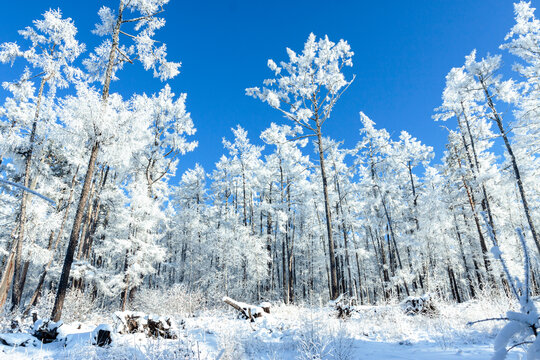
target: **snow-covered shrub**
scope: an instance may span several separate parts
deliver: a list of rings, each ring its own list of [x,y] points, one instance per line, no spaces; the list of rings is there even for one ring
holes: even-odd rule
[[[180,338],[174,341],[163,341],[159,340],[146,343],[141,349],[144,355],[140,360],[177,360],[196,359],[200,359],[200,355],[189,340],[184,338]]]
[[[201,292],[188,289],[185,285],[176,284],[166,289],[141,289],[136,293],[135,298],[131,306],[134,310],[161,315],[177,315],[192,316],[197,311],[201,309],[204,304],[204,298]]]
[[[354,340],[350,335],[347,330],[348,328],[346,323],[340,322],[338,328],[332,332],[333,334],[329,347],[330,347],[330,354],[332,359],[339,360],[349,360],[354,358]]]
[[[501,264],[512,292],[520,305],[520,311],[507,311],[506,317],[482,320],[479,321],[502,320],[507,321],[506,325],[501,329],[494,342],[494,347],[495,353],[492,360],[504,360],[511,349],[522,346],[527,348],[526,352],[528,360],[540,359],[540,339],[538,336],[538,330],[540,326],[538,310],[531,296],[530,281],[530,260],[524,236],[520,228],[516,229],[523,250],[524,258],[524,280],[522,281],[516,276],[512,276],[502,256],[502,254],[494,237],[492,228],[485,217],[485,222],[491,239],[493,244],[491,251],[494,256]]]
[[[109,347],[101,347],[82,342],[77,342],[65,348],[63,352],[58,353],[60,359],[110,360],[177,360],[196,359],[200,358],[195,352],[193,348],[193,344],[184,338],[172,341],[152,340],[141,344],[123,344],[120,346],[113,345]],[[45,354],[42,358],[49,358]]]
[[[36,305],[32,308],[32,312],[36,314],[37,318],[47,318],[51,313],[52,307],[54,303],[54,295],[55,297],[54,291],[48,291],[43,293],[43,294],[39,299]]]
[[[71,289],[67,293],[62,314],[62,319],[65,323],[80,322],[91,320],[101,322],[107,318],[106,311],[98,302],[93,299],[90,294],[81,291],[77,289]],[[32,312],[36,312],[38,318],[46,318],[50,317],[55,298],[55,290],[50,290],[52,291],[45,292],[36,305],[32,310]]]
[[[306,360],[318,360],[325,359],[329,357],[332,349],[331,344],[332,341],[329,336],[323,332],[323,324],[312,319],[306,319],[299,330],[298,348],[297,350],[299,354],[299,359]]]
[[[74,288],[73,290],[69,291],[66,297],[62,314],[62,318],[66,323],[78,321],[82,322],[83,321],[90,320],[92,316],[103,316],[104,311],[94,298],[93,300],[90,293],[80,291]]]
[[[357,302],[355,297],[347,297],[341,294],[337,299],[329,301],[328,305],[335,308],[337,318],[345,320],[351,317],[352,313],[356,310],[355,306]]]
[[[232,360],[241,359],[245,353],[244,345],[240,338],[239,334],[229,331],[218,334],[218,346],[219,352],[216,360]]]

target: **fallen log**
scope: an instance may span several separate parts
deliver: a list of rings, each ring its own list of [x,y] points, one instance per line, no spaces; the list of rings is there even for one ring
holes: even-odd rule
[[[256,318],[262,317],[264,312],[270,314],[270,309],[271,305],[267,302],[262,303],[258,306],[237,301],[226,296],[222,299],[225,303],[231,306],[240,312],[240,316],[245,319],[249,319],[252,322],[254,322]]]

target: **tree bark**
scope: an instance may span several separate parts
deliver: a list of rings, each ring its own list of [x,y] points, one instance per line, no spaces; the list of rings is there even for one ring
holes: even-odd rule
[[[272,222],[271,209],[269,208],[266,213],[267,217],[266,231],[267,241],[266,247],[268,259],[267,262],[267,275],[266,292],[270,291],[271,287],[272,279],[272,269],[273,265],[272,256]],[[268,197],[269,207],[271,207],[272,201],[272,182],[270,182],[269,193]]]
[[[68,286],[69,276],[79,236],[80,229],[84,212],[90,191],[91,181],[99,149],[99,143],[96,142],[92,148],[91,155],[87,171],[85,176],[85,180],[75,217],[62,270],[54,305],[52,310],[51,319],[56,322],[60,320],[64,301]]]
[[[330,269],[330,299],[335,300],[339,294],[336,262],[335,253],[335,247],[333,238],[331,214],[329,200],[327,178],[324,160],[324,153],[322,141],[321,125],[320,124],[318,118],[316,118],[318,146],[318,151],[320,163],[321,176],[322,180],[325,210],[328,245]]]

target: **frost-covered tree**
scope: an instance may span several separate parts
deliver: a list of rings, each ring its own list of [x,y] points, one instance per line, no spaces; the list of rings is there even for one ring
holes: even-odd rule
[[[0,62],[13,64],[18,58],[24,59],[32,69],[27,67],[21,79],[12,83],[6,82],[2,85],[14,94],[14,98],[8,99],[3,108],[3,113],[8,126],[3,133],[3,142],[2,156],[7,156],[17,163],[21,161],[22,185],[27,188],[35,188],[37,181],[36,168],[46,145],[47,127],[39,123],[43,118],[52,115],[40,113],[43,107],[50,107],[50,102],[53,101],[56,88],[66,88],[70,82],[81,76],[81,72],[71,64],[84,50],[84,45],[75,40],[77,29],[70,18],[63,19],[60,10],[49,10],[43,14],[43,19],[35,20],[32,25],[18,32],[28,44],[28,49],[23,49],[15,42],[0,44]],[[25,279],[21,277],[21,258],[27,218],[28,192],[24,191],[21,197],[17,226],[13,247],[14,253],[14,265],[11,267],[11,258],[6,265],[6,269],[13,268],[13,275],[12,307],[17,307],[20,302]],[[33,86],[34,79],[39,79],[39,87],[36,95]],[[44,95],[45,85],[49,87],[49,95]]]
[[[360,188],[365,197],[370,200],[365,202],[365,216],[371,219],[365,225],[367,234],[372,238],[374,248],[379,254],[380,260],[379,264],[384,283],[384,296],[388,297],[393,286],[396,285],[397,292],[404,291],[409,294],[408,284],[404,280],[401,273],[403,269],[402,250],[398,247],[399,233],[395,216],[399,212],[394,210],[394,206],[400,203],[394,192],[395,190],[394,184],[390,181],[394,176],[392,153],[392,141],[388,132],[384,129],[376,129],[373,121],[361,112],[362,132],[363,137],[357,146],[358,156],[356,160],[358,172],[361,179]],[[399,284],[389,284],[394,281]]]
[[[133,181],[135,188],[132,193],[130,231],[129,236],[130,248],[126,249],[124,289],[122,299],[122,310],[126,306],[128,294],[141,284],[143,277],[154,272],[153,264],[160,262],[165,258],[165,249],[158,244],[158,240],[163,236],[164,225],[167,221],[165,203],[170,195],[169,179],[175,174],[179,156],[193,150],[197,146],[197,142],[187,140],[186,136],[195,134],[195,129],[190,115],[186,110],[185,101],[186,95],[182,94],[176,101],[170,87],[166,86],[160,93],[149,98],[145,96],[136,96],[132,101],[133,111],[135,115],[131,118],[146,125],[145,146],[133,155]],[[146,194],[140,192],[140,186],[145,186],[147,190]]]
[[[107,7],[102,7],[98,12],[101,22],[97,24],[94,33],[98,35],[108,37],[94,51],[85,62],[88,71],[92,79],[98,81],[102,84],[101,98],[103,102],[97,110],[101,112],[100,119],[103,123],[111,120],[106,117],[111,80],[116,79],[116,73],[126,62],[133,63],[132,56],[142,63],[145,70],[153,70],[154,76],[164,80],[170,79],[178,74],[179,63],[170,62],[166,61],[166,44],[159,45],[153,38],[156,31],[165,25],[165,20],[159,16],[168,0],[150,0],[130,1],[120,0],[117,12]],[[91,145],[90,154],[83,185],[75,216],[53,310],[51,317],[55,322],[60,319],[68,283],[73,258],[77,245],[86,203],[88,199],[94,171],[101,144],[97,139]],[[121,34],[134,43],[129,47],[120,42]],[[128,32],[128,26],[132,25],[133,33]]]
[[[298,54],[288,48],[289,62],[282,61],[279,66],[272,60],[268,60],[268,67],[275,73],[275,78],[264,80],[265,87],[261,89],[256,87],[245,89],[248,95],[258,98],[273,108],[279,110],[285,117],[310,132],[304,137],[316,137],[317,144],[324,202],[331,278],[330,296],[332,300],[338,297],[338,276],[336,264],[331,215],[331,206],[328,193],[328,181],[325,164],[322,127],[329,118],[336,103],[355,78],[347,80],[343,72],[345,66],[352,66],[352,59],[353,53],[346,41],[340,40],[337,44],[331,41],[327,37],[317,40],[314,34],[310,34],[302,52]]]
[[[266,270],[267,262],[264,250],[264,237],[254,229],[256,224],[254,202],[258,195],[258,172],[262,167],[261,155],[262,147],[253,145],[250,141],[245,130],[240,127],[233,129],[234,141],[229,141],[224,138],[223,143],[228,152],[228,156],[222,156],[212,175],[216,211],[223,217],[223,222],[219,219],[215,231],[215,235],[218,240],[217,246],[226,251],[226,255],[216,254],[220,258],[219,270],[226,289],[232,294],[241,288],[252,293],[258,290],[258,285],[262,280]],[[224,244],[229,244],[228,248]]]
[[[489,256],[489,251],[486,239],[487,235],[481,225],[481,211],[487,213],[491,225],[494,230],[494,234],[498,232],[500,222],[496,226],[491,204],[494,200],[496,191],[493,187],[495,181],[499,180],[498,174],[499,170],[495,164],[495,156],[490,152],[495,136],[491,129],[491,124],[486,113],[486,107],[483,103],[484,96],[482,92],[471,90],[474,86],[472,83],[473,79],[467,72],[464,67],[452,69],[446,77],[446,87],[442,95],[443,105],[437,109],[438,113],[434,116],[435,120],[446,121],[455,117],[458,127],[457,131],[451,131],[449,136],[448,153],[444,162],[447,166],[447,176],[449,181],[453,181],[466,191],[460,194],[465,198],[470,209],[469,216],[473,218],[483,258],[484,267],[489,276],[489,281],[493,287],[495,279],[492,273]],[[482,281],[479,286],[483,287]]]
[[[518,57],[519,61],[514,66],[514,70],[518,72],[521,77],[517,85],[518,93],[514,101],[514,113],[515,121],[511,124],[512,132],[511,140],[515,156],[519,165],[523,184],[531,209],[538,209],[540,198],[540,188],[537,180],[540,175],[540,115],[539,111],[540,101],[539,79],[538,75],[540,71],[540,22],[534,15],[535,10],[530,3],[522,1],[514,5],[515,18],[516,22],[505,38],[507,42],[500,47]],[[531,210],[532,223],[536,224],[540,221],[539,213]]]
[[[516,23],[505,37],[506,43],[501,46],[522,61],[514,65],[514,70],[521,74],[522,80],[519,97],[516,102],[515,114],[518,121],[513,127],[514,141],[519,150],[530,154],[537,164],[540,145],[540,80],[538,76],[540,72],[540,22],[534,15],[535,9],[531,7],[531,3],[522,1],[514,4],[515,19]]]
[[[267,180],[265,182],[268,188],[266,192],[267,196],[267,236],[272,233],[271,227],[274,227],[275,242],[268,238],[267,243],[270,259],[276,258],[276,263],[280,264],[277,258],[278,248],[281,247],[281,275],[282,295],[284,303],[293,303],[295,299],[295,252],[298,252],[297,247],[301,247],[304,233],[303,225],[310,220],[304,216],[304,205],[309,202],[309,190],[311,186],[309,179],[311,164],[307,156],[303,155],[299,147],[306,147],[307,139],[294,141],[288,140],[301,135],[301,128],[297,126],[293,128],[287,125],[279,126],[271,123],[271,127],[262,132],[261,137],[265,143],[275,147],[274,152],[266,157]]]
[[[170,249],[169,282],[175,282],[186,283],[191,288],[198,282],[202,288],[209,288],[212,282],[212,274],[207,270],[211,268],[213,249],[212,237],[209,237],[210,227],[214,225],[209,217],[208,202],[208,195],[206,185],[207,176],[201,165],[197,164],[194,168],[186,171],[182,176],[178,188],[173,195],[173,199],[175,211],[172,234],[168,248]]]
[[[236,208],[241,207],[242,219],[244,226],[250,225],[253,232],[253,218],[248,215],[252,212],[252,202],[255,194],[257,183],[257,178],[255,175],[255,171],[261,168],[261,163],[260,158],[263,147],[252,145],[247,137],[247,133],[242,127],[238,126],[232,130],[234,137],[234,142],[230,142],[224,138],[223,142],[225,149],[229,151],[228,166],[228,174],[233,182],[233,188]]]
[[[513,102],[517,95],[513,80],[502,81],[500,76],[496,75],[501,63],[501,56],[489,56],[479,61],[476,60],[476,53],[474,50],[470,55],[466,57],[465,68],[471,78],[470,87],[470,91],[480,91],[484,96],[484,100],[486,105],[489,110],[489,116],[495,123],[503,140],[515,180],[526,220],[534,242],[540,254],[540,243],[529,204],[527,192],[524,186],[519,164],[509,137],[509,131],[503,122],[502,114],[498,110],[495,104],[496,97],[502,101]]]

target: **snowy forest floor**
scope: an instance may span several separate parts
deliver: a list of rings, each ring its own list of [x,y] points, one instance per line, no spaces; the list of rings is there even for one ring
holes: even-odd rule
[[[404,314],[399,305],[373,306],[360,306],[349,320],[339,320],[333,308],[325,307],[274,306],[271,313],[253,323],[237,318],[235,311],[231,308],[198,311],[192,316],[174,315],[178,325],[179,338],[175,340],[158,340],[146,338],[144,334],[115,335],[111,346],[102,348],[90,344],[90,333],[100,323],[112,323],[111,316],[86,312],[84,322],[66,322],[61,328],[61,337],[67,336],[65,343],[42,344],[38,342],[36,346],[18,347],[0,346],[0,359],[120,359],[138,360],[157,359],[331,359],[489,359],[493,354],[493,341],[499,329],[503,326],[502,322],[483,322],[468,327],[467,322],[504,315],[512,302],[508,299],[490,299],[459,304],[437,303],[439,313],[433,317],[422,315],[409,316]],[[518,348],[510,353],[509,359],[519,359],[523,353]],[[3,317],[3,324],[7,325],[8,317]]]

